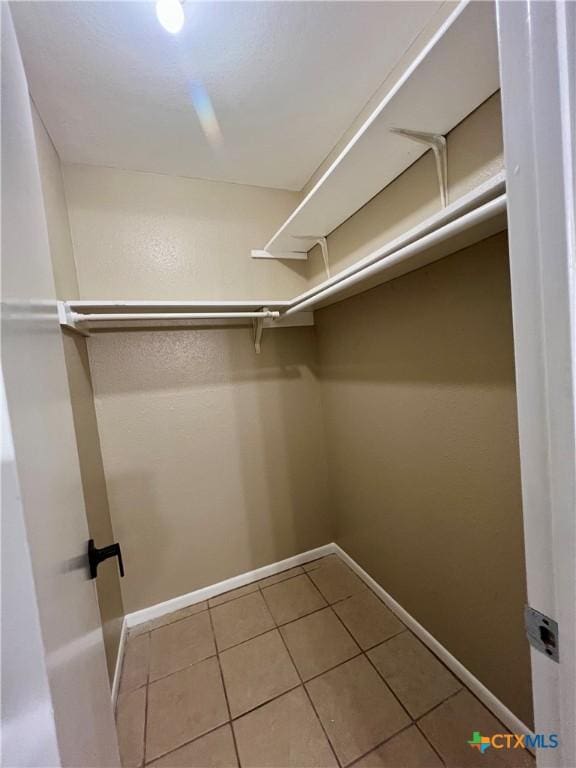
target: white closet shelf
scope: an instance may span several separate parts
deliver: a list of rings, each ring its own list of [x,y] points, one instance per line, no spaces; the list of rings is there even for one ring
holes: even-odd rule
[[[138,328],[240,326],[253,326],[255,345],[258,352],[263,328],[314,325],[313,309],[325,307],[430,263],[506,229],[506,212],[505,174],[501,172],[397,238],[383,245],[370,254],[314,287],[290,300],[198,300],[194,301],[92,300],[71,300],[57,303],[62,327],[87,335],[95,330]]]
[[[505,172],[502,171],[397,238],[381,246],[365,257],[293,299],[283,316],[291,316],[295,313],[314,308],[321,308],[369,289],[433,262],[482,240],[507,228],[505,182]]]
[[[428,149],[393,131],[402,129],[444,136],[499,89],[497,38],[494,2],[470,2],[463,0],[426,46],[390,89],[375,109],[285,222],[262,249],[252,253],[258,258],[305,258],[317,240],[328,235],[397,177]]]

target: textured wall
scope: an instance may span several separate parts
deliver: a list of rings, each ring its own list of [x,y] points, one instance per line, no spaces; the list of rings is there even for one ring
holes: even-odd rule
[[[121,588],[128,613],[334,540],[327,503],[327,485],[320,393],[315,374],[315,340],[313,327],[264,332],[262,355],[255,355],[250,329],[105,333],[92,336],[89,343],[103,453],[114,529],[122,544],[127,572]]]
[[[375,290],[317,313],[318,329],[290,329],[265,333],[263,356],[255,357],[248,330],[99,333],[88,342],[114,530],[126,551],[128,574],[122,585],[126,610],[132,611],[331,540],[335,530],[343,546],[522,719],[531,721],[529,664],[521,617],[525,593],[507,256],[503,235]],[[292,194],[101,169],[67,167],[65,176],[81,296],[105,298],[289,297],[322,277],[317,253],[304,268],[250,261],[246,252],[272,232],[293,204]],[[440,208],[433,159],[426,155],[329,237],[332,271],[343,268]],[[502,168],[499,96],[495,95],[449,135],[450,198],[455,199]],[[320,391],[329,431],[326,445],[320,418]],[[316,378],[316,354],[321,354],[322,388]]]
[[[121,584],[125,609],[133,611],[333,540],[326,500],[326,473],[319,392],[314,373],[315,339],[313,328],[265,332],[262,356],[255,355],[250,329],[96,333],[88,341],[101,443],[114,530],[125,554],[127,573]],[[305,265],[250,260],[249,249],[263,245],[298,199],[294,193],[237,185],[68,165],[64,174],[81,298],[168,299],[290,297],[306,285]]]
[[[333,510],[338,542],[405,608],[522,720],[532,723],[529,653],[523,626],[523,608],[526,596],[507,241],[503,233],[398,279],[316,313]]]
[[[90,533],[99,547],[114,541],[98,432],[90,372],[85,338],[63,332],[64,350],[86,511]],[[78,297],[78,287],[63,183],[59,158],[34,106],[32,110],[47,223],[51,258],[57,298],[70,299]],[[100,567],[96,583],[110,679],[114,672],[124,612],[122,602],[117,566],[113,559]]]
[[[255,187],[93,167],[72,165],[63,167],[81,297],[92,299],[220,299],[257,298],[280,299],[289,298],[306,287],[305,263],[250,259],[250,249],[262,248],[272,234],[295,206],[299,198],[296,193]]]
[[[530,666],[522,613],[526,594],[507,245],[504,233],[373,290],[316,312],[317,336],[326,423],[330,489],[338,541],[381,584],[491,690],[528,724],[532,721]],[[433,157],[429,152],[328,237],[333,274],[441,209]],[[452,202],[503,169],[500,100],[496,93],[448,135],[449,198]],[[320,257],[316,249],[308,263],[311,283],[323,279]]]

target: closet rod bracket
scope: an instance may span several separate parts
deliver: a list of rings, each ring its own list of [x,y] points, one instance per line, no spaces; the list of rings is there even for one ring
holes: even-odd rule
[[[58,301],[57,304],[58,318],[61,327],[85,337],[91,336],[88,330],[78,325],[77,318],[77,314],[71,310],[67,301]]]
[[[254,345],[256,354],[261,354],[261,345],[263,333],[264,325],[264,317],[259,317],[253,320],[253,325]],[[262,311],[265,312],[269,312],[268,308],[263,308]]]
[[[427,146],[433,151],[436,164],[436,170],[439,184],[442,207],[448,206],[448,185],[447,162],[447,143],[444,135],[399,128],[392,128],[391,132]]]

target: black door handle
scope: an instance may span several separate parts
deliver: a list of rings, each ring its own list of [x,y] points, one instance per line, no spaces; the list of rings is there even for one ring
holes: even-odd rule
[[[117,557],[119,566],[120,576],[124,578],[124,569],[121,551],[119,543],[115,543],[102,548],[96,548],[93,538],[88,541],[88,557],[90,573],[90,579],[96,578],[98,565],[103,561],[111,557]]]

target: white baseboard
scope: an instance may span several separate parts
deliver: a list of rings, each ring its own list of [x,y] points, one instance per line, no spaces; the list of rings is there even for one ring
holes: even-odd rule
[[[320,547],[239,575],[223,581],[126,615],[125,620],[129,628],[217,596],[226,592],[279,573],[284,570],[300,565],[335,552],[337,546],[331,543]]]
[[[123,624],[112,691],[114,703],[116,699],[125,644],[128,629],[148,621],[257,581],[318,558],[331,554],[337,554],[382,600],[415,635],[444,663],[511,732],[521,734],[532,734],[531,730],[438,641],[338,545],[333,542],[323,546],[237,576],[215,584],[126,615]]]
[[[111,695],[113,707],[115,710],[118,695],[122,665],[127,635],[128,626],[127,624],[126,617],[124,617],[122,623],[121,631],[120,635],[116,661],[111,690]]]
[[[381,599],[398,617],[477,697],[512,733],[532,735],[532,731],[461,663],[388,593],[341,548],[334,543],[334,550]]]

